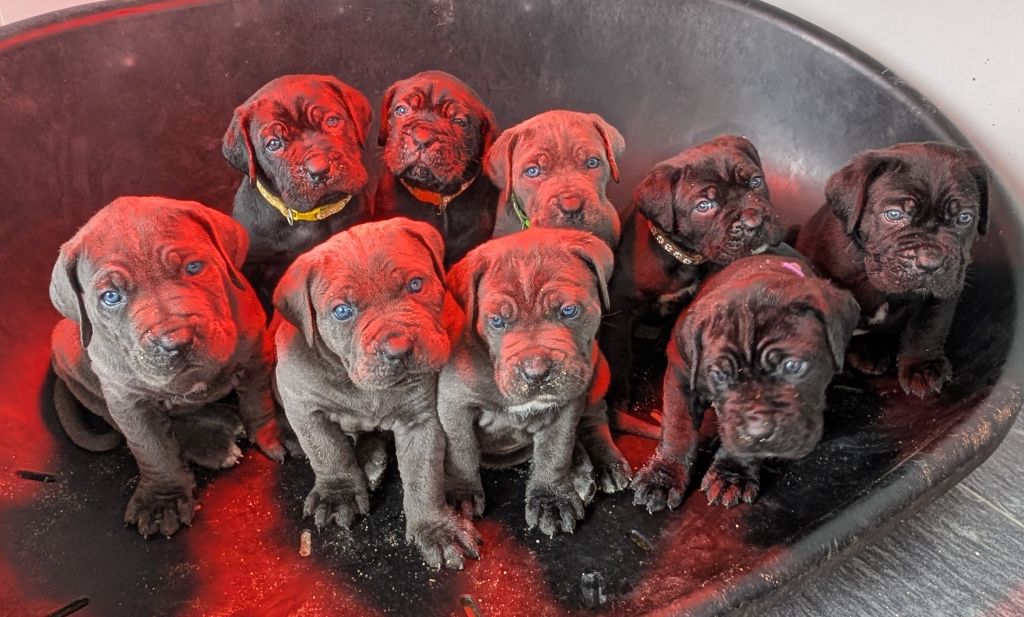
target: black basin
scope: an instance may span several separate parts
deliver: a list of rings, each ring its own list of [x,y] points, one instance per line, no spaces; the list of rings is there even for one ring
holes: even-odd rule
[[[462,596],[471,595],[483,615],[638,614],[754,614],[874,539],[957,482],[993,452],[1021,405],[1021,219],[999,184],[992,193],[993,228],[979,246],[948,346],[957,379],[937,399],[918,401],[899,393],[893,379],[840,378],[831,393],[827,432],[822,443],[806,460],[774,467],[756,504],[733,509],[710,508],[693,492],[679,512],[650,516],[631,506],[629,494],[600,497],[575,535],[551,540],[523,530],[523,472],[485,473],[490,508],[481,528],[487,540],[484,558],[461,573],[429,573],[404,541],[399,486],[394,472],[348,541],[338,532],[314,533],[311,557],[299,557],[300,503],[313,478],[304,462],[275,465],[253,452],[232,471],[201,474],[197,523],[171,540],[145,540],[119,522],[137,474],[127,450],[95,455],[74,448],[58,429],[48,394],[49,333],[57,318],[46,293],[58,246],[99,208],[121,194],[158,194],[198,200],[227,211],[239,176],[221,159],[219,142],[234,107],[270,78],[287,73],[335,73],[377,101],[390,82],[425,68],[441,68],[463,77],[490,103],[503,127],[555,106],[598,112],[620,129],[628,142],[621,183],[611,189],[612,200],[622,205],[650,165],[702,139],[726,131],[748,135],[761,150],[775,201],[788,224],[800,223],[820,204],[825,178],[858,150],[906,140],[966,141],[931,105],[888,71],[827,33],[754,1],[651,0],[647,2],[406,0],[257,0],[105,2],[0,28],[0,262],[4,279],[0,342],[0,613],[41,615],[88,597],[83,615],[463,614]],[[654,443],[624,436],[620,443],[636,467],[650,454]],[[37,482],[19,469],[56,474],[55,482]]]

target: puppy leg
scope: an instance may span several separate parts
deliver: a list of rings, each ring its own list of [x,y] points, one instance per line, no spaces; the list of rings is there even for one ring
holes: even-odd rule
[[[366,476],[370,491],[375,491],[382,482],[387,465],[387,438],[385,434],[378,431],[354,434],[355,450],[357,459]]]
[[[952,366],[944,352],[944,344],[953,320],[956,304],[954,300],[935,300],[925,306],[916,314],[912,316],[902,334],[899,355],[897,359],[898,378],[900,385],[904,392],[920,398],[939,393],[943,385],[952,378]]]
[[[756,499],[759,489],[760,460],[735,457],[720,447],[716,453],[713,462],[702,480],[701,489],[707,496],[709,505],[721,505],[728,508],[738,505],[742,501],[749,504]]]
[[[397,426],[394,431],[397,457],[404,490],[403,507],[407,522],[407,541],[415,545],[428,565],[434,569],[444,566],[451,569],[463,569],[464,557],[479,558],[477,546],[482,540],[470,521],[457,516],[445,505],[443,460],[445,449],[445,437],[440,425],[433,413],[422,415],[411,423]]]
[[[172,419],[172,429],[186,459],[203,467],[211,469],[227,468],[236,465],[242,457],[242,453],[235,440],[245,432],[236,410],[228,406],[219,404],[211,404],[193,413]]]
[[[854,369],[863,374],[870,375],[881,375],[888,371],[892,365],[895,352],[891,339],[891,334],[875,333],[869,333],[852,337],[847,348],[846,360]]]
[[[588,406],[581,418],[577,433],[594,466],[594,478],[598,487],[605,493],[612,493],[625,489],[632,478],[632,469],[613,441],[607,419],[607,405],[604,400],[600,400]]]
[[[582,519],[585,513],[585,505],[574,484],[572,470],[572,456],[576,441],[576,429],[585,404],[583,399],[568,405],[558,412],[551,424],[536,432],[534,436],[533,461],[526,491],[526,520],[529,530],[538,527],[541,532],[552,538],[558,531],[573,533],[578,520]]]
[[[597,490],[597,486],[595,482],[594,475],[595,469],[591,459],[581,441],[578,438],[574,447],[572,458],[572,472],[573,484],[584,505],[588,505],[592,502]]]
[[[273,369],[273,342],[268,334],[263,334],[258,353],[245,368],[243,379],[237,384],[236,389],[239,398],[240,412],[248,439],[254,444],[269,458],[279,462],[284,460],[286,451],[282,441],[282,433],[277,421],[277,412],[271,387],[271,377]]]
[[[466,518],[481,517],[485,508],[485,498],[480,477],[480,453],[475,431],[476,413],[470,408],[449,400],[441,392],[438,397],[438,414],[446,439],[444,466],[445,479],[444,486],[446,500],[456,511]]]
[[[602,321],[600,333],[600,348],[606,357],[611,369],[611,378],[607,398],[610,409],[615,414],[628,412],[631,406],[632,338],[633,321],[632,312],[626,307],[607,314]],[[624,300],[612,303],[616,306],[628,306]]]
[[[677,368],[670,366],[664,380],[664,422],[662,426],[662,435],[654,456],[636,475],[632,483],[635,492],[633,501],[634,505],[643,506],[652,514],[665,508],[674,509],[680,505],[690,478],[690,470],[695,459],[699,442],[699,429],[705,410],[684,387],[686,375],[681,375]]]

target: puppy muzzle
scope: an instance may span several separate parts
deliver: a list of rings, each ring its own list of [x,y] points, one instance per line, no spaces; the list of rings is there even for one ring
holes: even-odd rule
[[[589,363],[584,362],[576,355],[557,350],[529,350],[496,364],[495,377],[498,388],[502,395],[514,405],[522,405],[539,398],[563,401],[581,395],[590,378]]]
[[[929,242],[900,242],[895,248],[876,255],[870,255],[866,267],[873,284],[881,290],[890,293],[910,293],[929,294],[939,298],[948,298],[957,296],[963,287],[967,264],[964,251],[957,247],[952,248]]]
[[[719,423],[722,442],[728,451],[738,455],[755,455],[788,459],[801,458],[811,451],[820,440],[823,428],[822,411],[800,403],[773,402],[766,404],[735,399],[714,404]]]

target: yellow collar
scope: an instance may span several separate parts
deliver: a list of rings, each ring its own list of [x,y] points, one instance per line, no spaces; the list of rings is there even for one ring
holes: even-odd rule
[[[319,221],[327,218],[343,210],[352,198],[351,193],[336,202],[323,205],[306,212],[297,211],[288,207],[278,196],[274,195],[265,187],[261,181],[257,180],[256,187],[261,196],[272,206],[285,217],[289,225],[293,225],[295,221]]]
[[[449,203],[466,191],[474,182],[477,176],[475,175],[460,186],[458,190],[453,194],[447,195],[422,189],[409,185],[404,179],[399,177],[399,181],[413,197],[419,201],[430,204],[444,211]]]
[[[683,264],[694,266],[699,265],[707,261],[705,257],[699,254],[690,253],[682,249],[671,240],[664,231],[657,227],[652,221],[648,221],[651,234],[657,243],[668,253]]]

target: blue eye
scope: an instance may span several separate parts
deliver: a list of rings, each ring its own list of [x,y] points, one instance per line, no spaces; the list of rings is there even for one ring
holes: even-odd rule
[[[408,113],[409,109],[406,105],[400,105],[395,107],[393,112],[395,116],[402,116]]]
[[[109,290],[101,293],[101,302],[108,307],[114,307],[122,301],[123,297],[119,292],[113,290]]]
[[[185,271],[190,275],[195,275],[202,271],[204,265],[202,261],[193,261],[188,263],[185,267]]]
[[[974,217],[973,212],[964,211],[959,213],[956,219],[956,223],[960,225],[968,225],[973,221]]]
[[[415,277],[410,280],[407,285],[408,291],[412,293],[417,293],[421,291],[423,286],[423,281],[422,277]]]
[[[457,117],[452,119],[452,123],[462,128],[466,128],[468,126],[468,122],[464,119],[460,117]]]
[[[750,179],[749,183],[749,187],[755,189],[763,187],[765,183],[763,176],[755,176]]]
[[[326,126],[331,127],[335,127],[339,125],[341,120],[339,116],[333,115],[328,117],[325,122]]]
[[[354,308],[347,304],[340,304],[334,308],[332,313],[335,319],[342,322],[351,319],[355,314]]]
[[[588,169],[593,169],[598,168],[601,164],[601,160],[597,157],[591,157],[587,159],[585,164]]]
[[[708,374],[709,378],[712,383],[719,386],[726,385],[730,379],[729,373],[717,367],[710,367]]]
[[[901,220],[905,217],[904,212],[898,209],[891,209],[883,212],[884,218],[888,221],[893,222]]]
[[[695,207],[695,211],[702,213],[706,213],[712,210],[717,207],[717,203],[712,200],[704,199],[697,203]]]
[[[267,142],[265,146],[266,150],[273,152],[282,149],[283,143],[280,139],[276,138],[272,138]]]
[[[807,362],[802,360],[789,359],[783,363],[782,368],[783,373],[787,375],[794,376],[802,375],[807,370]]]
[[[531,165],[524,170],[524,175],[533,178],[538,177],[541,173],[541,168],[535,165]]]
[[[562,306],[560,310],[560,314],[563,318],[570,319],[576,317],[580,312],[580,306],[575,304],[567,304]]]
[[[493,315],[488,318],[488,323],[492,328],[497,330],[504,329],[507,324],[504,318],[499,315]]]

